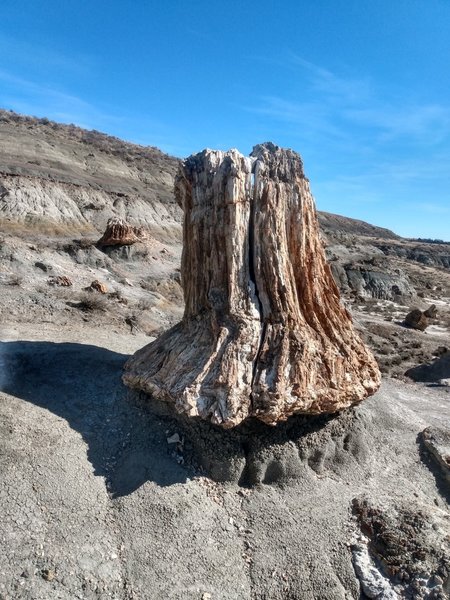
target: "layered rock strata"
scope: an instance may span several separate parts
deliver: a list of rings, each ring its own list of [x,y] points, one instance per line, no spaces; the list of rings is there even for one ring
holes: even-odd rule
[[[392,272],[385,266],[377,269],[364,264],[340,263],[336,261],[331,261],[330,265],[334,278],[342,293],[349,294],[359,299],[370,298],[393,301],[404,303],[409,302],[417,296],[406,275],[399,270]]]
[[[380,382],[380,374],[374,358],[354,331],[349,313],[342,305],[321,244],[314,203],[299,155],[269,143],[255,147],[249,158],[234,150],[227,152],[207,150],[188,158],[181,166],[175,184],[176,199],[184,211],[182,269],[185,309],[183,320],[130,358],[125,367],[124,380],[126,384],[174,404],[178,412],[196,416],[225,427],[234,427],[251,416],[273,425],[297,413],[331,413],[355,404],[376,391]]]

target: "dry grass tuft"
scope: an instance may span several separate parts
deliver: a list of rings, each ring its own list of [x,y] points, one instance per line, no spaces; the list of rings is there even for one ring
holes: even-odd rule
[[[0,218],[0,229],[4,235],[5,233],[22,238],[29,239],[34,236],[61,237],[92,234],[95,230],[92,225],[88,224],[70,223],[65,224],[49,220],[42,217],[34,217],[25,221],[15,221],[8,218]]]
[[[6,285],[19,287],[22,285],[23,281],[23,277],[17,274],[13,274],[9,276],[9,277],[5,282]]]
[[[105,312],[108,307],[108,303],[107,299],[103,296],[94,293],[86,292],[80,296],[79,303],[78,301],[77,307],[81,310],[88,312],[99,311]]]

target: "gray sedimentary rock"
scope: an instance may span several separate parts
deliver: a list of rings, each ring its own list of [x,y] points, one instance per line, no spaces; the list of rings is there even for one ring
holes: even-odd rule
[[[412,367],[405,372],[405,375],[416,381],[432,383],[439,383],[442,385],[447,385],[450,380],[450,353],[445,347],[442,352],[432,361],[423,363],[419,365]]]
[[[427,427],[421,434],[421,439],[424,445],[429,452],[433,460],[440,470],[448,486],[450,486],[450,432],[447,430],[434,427]]]
[[[381,269],[370,268],[366,265],[344,264],[343,265],[336,261],[330,264],[334,278],[343,293],[352,293],[361,298],[375,298],[381,300],[387,300],[401,302],[412,299],[416,295],[414,289],[403,272],[391,272],[385,268]]]
[[[177,410],[190,416],[198,416],[225,427],[232,427],[253,416],[272,425],[296,413],[331,413],[347,407],[375,392],[381,380],[375,360],[353,329],[350,316],[340,302],[339,293],[324,255],[314,204],[300,158],[295,152],[264,143],[255,147],[249,159],[235,150],[226,152],[206,150],[187,159],[181,167],[175,185],[176,197],[184,212],[184,245],[182,261],[182,281],[185,298],[185,311],[183,321],[139,351],[126,363],[124,383],[174,404]]]

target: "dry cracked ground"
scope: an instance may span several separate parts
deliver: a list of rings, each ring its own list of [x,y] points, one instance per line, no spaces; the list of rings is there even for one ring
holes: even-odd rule
[[[330,418],[292,419],[276,430],[261,426],[235,435],[197,424],[192,428],[147,400],[130,394],[120,381],[125,358],[179,319],[183,310],[179,279],[180,215],[170,193],[176,159],[97,134],[6,113],[0,113],[0,210],[3,214],[0,247],[0,599],[298,599],[444,599],[450,595],[450,438],[449,245],[404,240],[385,230],[332,215],[320,216],[330,262],[358,327],[375,352],[385,376],[380,392],[354,409]],[[147,238],[131,247],[101,250],[95,244],[111,216],[119,216],[147,230]],[[411,307],[425,308],[436,303],[439,313],[424,333],[408,329],[400,324]],[[94,279],[104,284],[107,293],[86,290]],[[49,285],[58,276],[70,278],[72,286]],[[411,368],[415,382],[404,374]]]

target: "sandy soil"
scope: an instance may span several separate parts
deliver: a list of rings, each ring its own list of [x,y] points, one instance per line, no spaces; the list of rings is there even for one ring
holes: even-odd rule
[[[15,324],[1,327],[2,392],[0,398],[0,506],[3,527],[0,536],[0,599],[94,598],[247,599],[339,599],[364,597],[354,567],[356,548],[367,543],[351,512],[352,499],[365,497],[389,513],[406,504],[428,515],[434,526],[431,544],[443,545],[450,531],[446,491],[421,453],[417,435],[428,425],[439,425],[450,418],[450,395],[447,388],[427,388],[386,379],[380,392],[357,408],[345,442],[332,433],[320,457],[300,455],[296,439],[282,449],[271,450],[281,464],[295,463],[295,477],[289,476],[289,467],[277,482],[249,486],[216,483],[185,466],[166,439],[181,429],[176,420],[136,405],[120,382],[121,369],[127,355],[149,340],[145,335],[110,334],[102,328],[76,329]],[[385,588],[396,594],[395,581]]]

